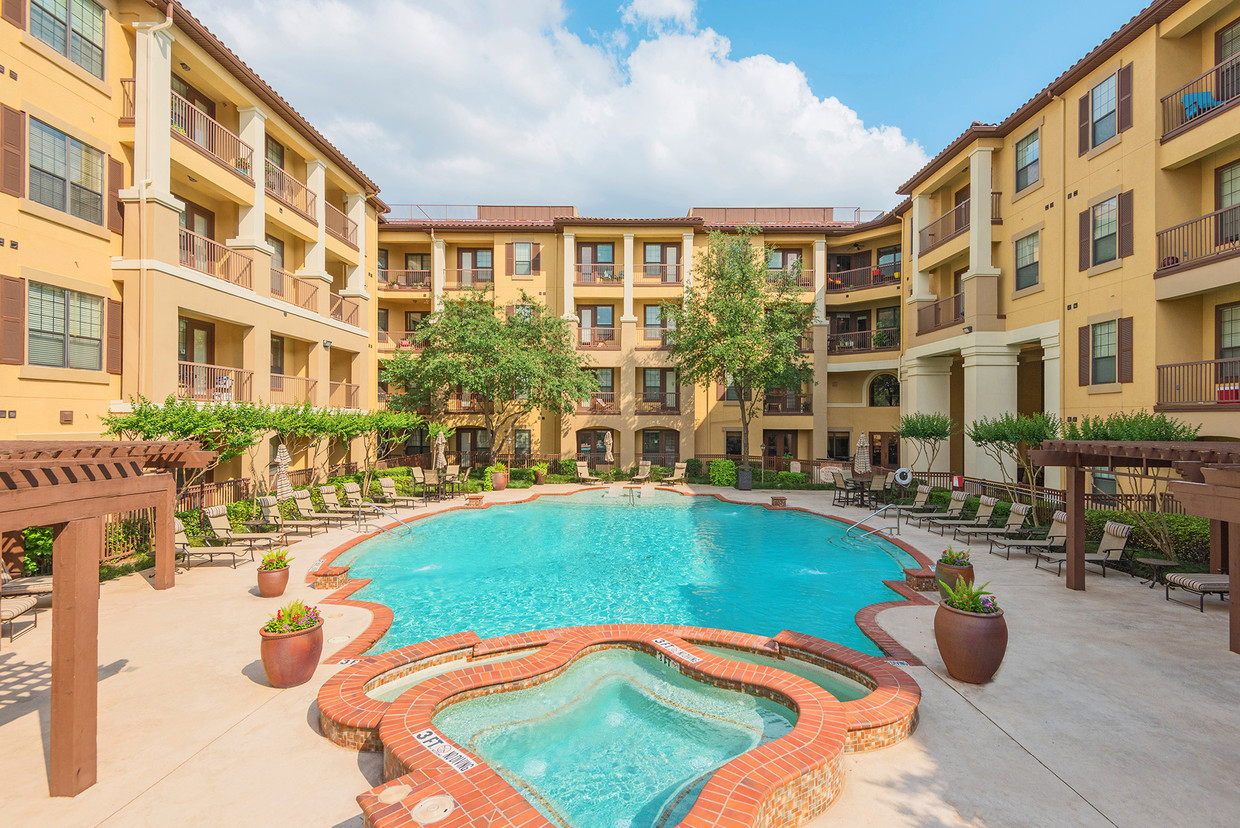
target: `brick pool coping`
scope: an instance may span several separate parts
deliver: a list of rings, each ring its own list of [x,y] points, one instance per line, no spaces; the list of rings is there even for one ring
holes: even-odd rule
[[[706,683],[770,698],[798,712],[797,723],[789,734],[736,757],[713,773],[681,825],[780,828],[800,825],[829,808],[842,784],[840,755],[877,749],[904,740],[916,725],[920,689],[912,678],[887,662],[820,639],[786,630],[773,638],[714,629],[672,625],[598,625],[522,633],[482,640],[473,632],[458,633],[365,658],[328,679],[317,694],[321,732],[337,744],[357,750],[384,751],[384,783],[357,797],[367,825],[381,828],[417,825],[411,809],[428,796],[447,793],[460,807],[439,826],[463,826],[485,818],[522,826],[552,825],[490,766],[435,731],[431,719],[444,706],[478,696],[536,685],[560,675],[579,657],[606,647],[626,647],[656,655],[686,675]],[[812,662],[872,688],[862,699],[844,703],[806,679],[769,667],[736,661],[698,649],[695,644],[710,644]],[[365,692],[418,670],[462,658],[468,662],[459,668],[416,684],[391,703],[373,699]],[[476,764],[462,772],[425,746],[417,737],[436,739]],[[469,660],[521,650],[537,650],[517,661],[468,664]]]

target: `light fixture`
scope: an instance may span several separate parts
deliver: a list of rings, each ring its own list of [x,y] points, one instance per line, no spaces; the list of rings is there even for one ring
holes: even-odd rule
[[[332,341],[324,339],[322,343],[325,349],[330,351],[332,345]]]
[[[190,71],[190,69],[189,65],[184,62],[180,62],[179,67],[184,71]]]
[[[973,331],[973,326],[965,326],[963,330],[963,333],[967,334],[971,334]]]
[[[192,183],[198,183],[198,179],[192,176],[187,175],[188,180]]]

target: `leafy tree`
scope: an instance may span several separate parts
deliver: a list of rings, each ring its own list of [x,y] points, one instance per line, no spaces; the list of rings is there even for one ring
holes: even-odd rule
[[[912,443],[916,453],[912,466],[915,468],[917,462],[923,458],[928,458],[924,472],[928,475],[944,442],[949,440],[957,431],[956,425],[949,415],[937,412],[933,413],[916,412],[902,416],[896,432],[899,437]]]
[[[1003,479],[1009,490],[1015,494],[1017,489],[1015,472],[1009,476],[1006,461],[1012,461],[1014,470],[1017,465],[1024,470],[1029,493],[1029,504],[1036,507],[1036,479],[1040,464],[1035,463],[1028,453],[1028,449],[1039,447],[1043,441],[1056,439],[1060,431],[1059,417],[1042,412],[1015,415],[1009,412],[1000,417],[990,418],[983,417],[973,421],[966,431],[967,436],[998,464]]]
[[[323,433],[328,442],[329,450],[326,454],[324,462],[326,478],[326,469],[330,466],[331,456],[330,446],[338,445],[346,451],[353,440],[364,436],[371,427],[368,414],[355,411],[324,412],[321,422]]]
[[[761,412],[768,389],[798,390],[813,380],[811,360],[801,352],[800,343],[812,321],[813,306],[800,300],[796,280],[801,271],[799,260],[790,270],[768,271],[767,249],[755,243],[757,228],[748,227],[733,235],[713,232],[701,264],[695,267],[692,285],[686,289],[683,303],[663,303],[662,314],[668,325],[667,343],[682,382],[709,387],[716,382],[734,391],[740,407],[742,456],[749,458],[749,425],[755,415]]]
[[[362,492],[369,492],[369,488],[374,471],[380,462],[388,459],[404,446],[407,441],[423,423],[422,417],[414,413],[399,411],[376,411],[362,416],[365,427],[360,436],[363,440],[364,454],[368,461],[373,457],[373,462],[367,462],[362,483]]]
[[[509,313],[498,312],[487,295],[478,290],[446,303],[423,324],[424,346],[419,354],[401,352],[382,366],[381,379],[397,390],[389,398],[389,410],[412,412],[423,410],[445,412],[450,395],[467,391],[489,434],[491,465],[508,444],[516,424],[535,409],[551,414],[570,414],[578,402],[598,387],[588,361],[576,350],[568,323],[523,292],[520,307]]]
[[[333,415],[315,408],[307,402],[300,406],[276,405],[269,406],[264,409],[264,426],[276,434],[281,443],[285,445],[291,456],[295,458],[304,452],[307,457],[308,465],[312,470],[314,466],[311,451],[321,443],[327,435],[326,422]]]

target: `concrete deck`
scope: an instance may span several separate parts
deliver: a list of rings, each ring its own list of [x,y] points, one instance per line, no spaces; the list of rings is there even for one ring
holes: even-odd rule
[[[1169,602],[1123,574],[1089,575],[1087,593],[1069,592],[1052,572],[1037,570],[1025,555],[1008,561],[981,552],[974,555],[978,578],[989,582],[1007,616],[1011,637],[1005,664],[992,684],[976,688],[947,679],[932,638],[933,607],[904,607],[882,612],[878,621],[928,666],[908,669],[924,689],[920,725],[910,741],[886,750],[847,758],[844,792],[833,808],[812,825],[923,826],[1235,825],[1240,798],[1233,771],[1240,766],[1240,658],[1227,652],[1226,604],[1207,600],[1205,612]],[[158,593],[141,574],[103,584],[100,604],[99,783],[74,799],[48,798],[46,773],[51,613],[41,613],[39,627],[0,651],[0,809],[5,826],[281,825],[360,826],[355,796],[380,781],[380,757],[340,749],[318,735],[314,701],[319,685],[338,668],[322,664],[310,684],[279,691],[267,686],[258,657],[258,629],[277,605],[296,597],[315,602],[328,594],[305,588],[302,577],[319,556],[354,533],[346,530],[296,543],[290,588],[279,601],[258,598],[252,563],[232,569],[223,561],[178,573],[176,588]],[[325,604],[327,654],[365,630],[369,612]],[[860,511],[830,508],[830,492],[788,492],[788,504],[846,516]],[[946,543],[936,535],[905,527],[902,537],[933,557]],[[766,504],[771,494],[697,488]],[[487,494],[488,501],[525,499],[532,489]]]

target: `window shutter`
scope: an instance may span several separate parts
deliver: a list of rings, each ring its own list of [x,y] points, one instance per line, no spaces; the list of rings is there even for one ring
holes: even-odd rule
[[[4,0],[1,8],[0,6],[0,17],[21,29],[25,29],[25,10],[26,0]]]
[[[1079,218],[1079,271],[1087,271],[1091,265],[1090,210],[1081,211]]]
[[[716,396],[718,401],[723,401],[726,396],[726,384],[717,382],[716,385]]]
[[[506,317],[509,318],[513,317],[515,314],[515,305],[511,303],[507,304],[505,309]]]
[[[505,244],[505,254],[506,274],[511,277],[515,274],[515,246],[512,242]]]
[[[1129,190],[1120,194],[1117,200],[1118,210],[1118,257],[1123,258],[1133,255],[1134,240],[1133,191]]]
[[[1133,123],[1132,107],[1133,103],[1133,66],[1130,62],[1119,70],[1117,80],[1117,131],[1122,132],[1132,127]]]
[[[1133,383],[1133,317],[1125,317],[1118,320],[1118,343],[1117,376],[1119,383]]]
[[[541,273],[541,244],[537,243],[531,244],[531,273],[534,274]]]
[[[118,234],[123,234],[123,210],[120,198],[120,191],[124,186],[124,166],[120,160],[109,157],[108,162],[108,199],[107,208],[108,226],[111,231]]]
[[[23,114],[19,111],[0,104],[0,192],[19,197],[24,196],[25,134],[25,124]]]
[[[1090,384],[1091,359],[1091,330],[1089,325],[1079,327],[1078,346],[1079,344],[1078,382],[1079,386],[1086,386]]]
[[[109,374],[122,374],[123,358],[123,306],[121,302],[107,299],[107,324],[106,369]]]
[[[25,360],[24,356],[26,331],[25,311],[26,307],[24,279],[0,276],[0,364],[23,364]]]
[[[1078,155],[1083,157],[1090,149],[1091,128],[1090,117],[1090,94],[1088,93],[1080,98],[1079,103]]]

